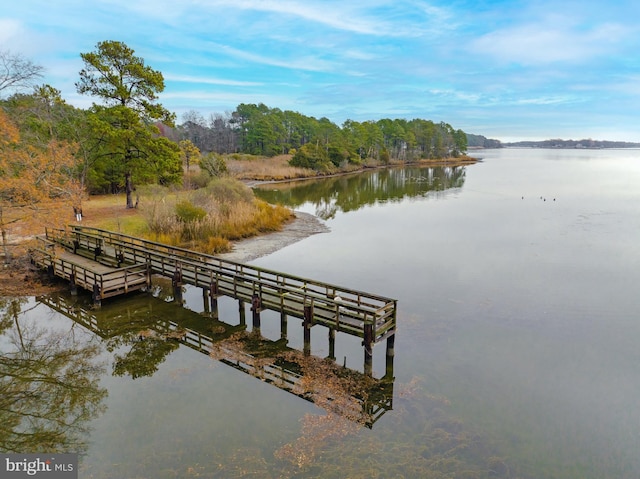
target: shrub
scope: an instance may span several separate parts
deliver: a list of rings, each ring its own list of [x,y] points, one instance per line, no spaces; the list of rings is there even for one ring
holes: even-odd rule
[[[224,177],[226,178],[218,178],[214,179],[210,182],[205,190],[205,194],[214,198],[217,202],[224,203],[251,202],[254,198],[253,192],[250,188],[239,181],[234,179]]]
[[[273,206],[261,200],[255,199],[252,190],[240,182],[229,177],[212,179],[207,187],[182,195],[180,201],[165,188],[157,188],[149,189],[141,210],[146,218],[148,226],[147,237],[152,240],[171,245],[185,247],[211,254],[229,251],[231,247],[230,241],[255,235],[262,232],[278,230],[293,214],[290,210],[282,206]]]
[[[183,188],[187,190],[193,189],[197,189],[202,188],[206,186],[210,180],[210,176],[208,172],[204,170],[194,171],[186,172],[183,177]]]
[[[189,200],[183,200],[176,204],[175,209],[177,217],[181,222],[186,223],[192,223],[201,220],[207,216],[207,211],[200,207],[193,205]]]
[[[204,245],[204,253],[211,254],[222,253],[227,252],[231,250],[231,244],[229,240],[225,238],[218,236],[209,236],[207,241]]]
[[[171,232],[176,231],[178,224],[175,213],[175,196],[170,195],[168,188],[155,185],[140,190],[144,197],[140,210],[147,223],[150,232],[155,234],[163,232]]]
[[[179,234],[167,232],[162,233],[152,233],[147,235],[147,239],[156,242],[171,246],[179,246],[182,244],[181,237]]]
[[[321,172],[327,172],[332,165],[327,152],[324,147],[319,146],[317,143],[307,143],[299,148],[290,160],[289,164],[296,167],[309,168]]]
[[[204,157],[200,159],[200,167],[209,173],[210,177],[218,177],[226,175],[228,173],[228,169],[225,160],[223,156],[215,153],[209,153]]]

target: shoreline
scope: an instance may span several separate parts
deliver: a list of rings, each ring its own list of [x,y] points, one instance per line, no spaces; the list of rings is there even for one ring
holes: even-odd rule
[[[297,242],[316,234],[329,232],[330,228],[318,218],[311,214],[298,211],[294,211],[295,218],[289,222],[279,231],[270,232],[233,242],[233,248],[231,252],[218,254],[214,255],[221,259],[236,262],[243,263],[251,261],[275,252]]]
[[[280,231],[269,232],[248,238],[232,242],[233,248],[231,252],[214,255],[220,259],[241,263],[248,262],[273,253],[290,245],[316,234],[329,232],[330,228],[321,220],[312,214],[294,210],[295,218],[284,225]],[[19,254],[11,265],[0,269],[0,297],[18,297],[25,296],[25,290],[37,295],[64,289],[64,285],[47,279],[31,267],[28,261],[28,255]],[[361,173],[370,169],[390,168],[408,166],[460,166],[472,164],[482,160],[468,156],[461,158],[446,160],[425,160],[409,164],[396,164],[384,165],[328,175],[320,175],[276,180],[272,179],[239,179],[251,188],[265,184],[292,182],[327,178],[333,176],[338,176]]]
[[[233,248],[231,252],[218,254],[215,256],[222,259],[241,263],[248,262],[275,252],[315,234],[330,232],[330,228],[317,217],[311,214],[298,211],[294,211],[295,219],[284,226],[282,230],[278,231],[260,234],[252,237],[232,242]],[[296,182],[302,182],[361,173],[368,170],[412,166],[464,166],[480,162],[480,158],[465,156],[453,159],[432,159],[409,163],[402,163],[376,166],[350,171],[334,173],[329,175],[320,175],[282,179],[238,179],[251,188],[258,187],[263,185]]]
[[[416,166],[421,167],[454,167],[471,165],[483,161],[479,158],[465,155],[457,158],[443,159],[426,159],[410,162],[396,162],[384,165],[367,166],[347,171],[340,171],[327,174],[318,174],[307,176],[299,176],[287,178],[244,178],[240,175],[235,177],[240,181],[250,188],[258,187],[262,185],[295,182],[310,180],[318,180],[349,175],[353,175],[373,170],[412,167]]]

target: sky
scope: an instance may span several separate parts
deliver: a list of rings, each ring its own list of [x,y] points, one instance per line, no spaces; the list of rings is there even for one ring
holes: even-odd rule
[[[185,112],[198,112],[207,120],[211,115],[231,112],[241,103],[258,103],[319,118],[326,117],[340,126],[345,120],[364,121],[385,118],[419,118],[451,124],[455,128],[503,141],[586,138],[640,142],[640,3],[636,0],[428,0],[303,0],[5,0],[0,10],[0,49],[24,56],[46,69],[41,81],[61,90],[63,98],[76,107],[86,108],[99,99],[77,94],[75,87],[83,63],[79,54],[96,51],[96,43],[110,39],[124,42],[151,67],[164,75],[165,87],[159,101],[183,122]]]

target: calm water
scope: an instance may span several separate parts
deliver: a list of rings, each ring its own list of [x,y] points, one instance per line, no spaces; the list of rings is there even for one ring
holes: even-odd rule
[[[271,379],[244,373],[238,353],[218,350],[216,359],[178,342],[152,336],[171,320],[188,329],[230,335],[239,328],[238,302],[221,298],[217,323],[204,310],[201,291],[190,289],[185,292],[186,309],[170,302],[161,286],[151,295],[134,296],[92,311],[87,296],[5,301],[0,324],[4,398],[22,391],[19,380],[35,369],[44,377],[60,377],[58,386],[33,386],[35,400],[22,400],[19,407],[0,401],[0,448],[37,451],[47,446],[84,451],[81,477],[110,478],[235,477],[640,478],[640,347],[639,296],[640,274],[640,150],[559,151],[506,149],[479,152],[484,161],[464,168],[384,170],[336,179],[266,187],[257,194],[321,216],[332,232],[313,236],[252,263],[256,265],[398,298],[399,310],[391,410],[383,411],[371,427],[362,426],[351,417],[333,413],[280,388]],[[355,338],[336,338],[336,363],[358,372],[362,371],[362,348]],[[280,338],[280,314],[264,312],[260,355]],[[50,436],[9,434],[34,431],[16,421],[16,410],[37,412],[39,431],[64,429],[64,434]],[[312,355],[328,356],[326,330],[312,328]],[[302,349],[300,321],[289,319],[288,348]],[[385,373],[384,342],[374,349],[374,373],[378,377]],[[64,428],[46,418],[68,417]]]

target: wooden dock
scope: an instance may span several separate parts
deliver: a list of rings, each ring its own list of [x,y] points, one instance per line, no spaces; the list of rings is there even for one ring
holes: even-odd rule
[[[387,338],[387,354],[392,354],[396,323],[397,300],[336,285],[304,278],[241,263],[224,260],[213,256],[96,228],[75,226],[66,229],[47,229],[44,237],[39,238],[41,246],[32,253],[33,262],[54,275],[70,281],[72,289],[78,285],[92,292],[97,304],[103,299],[150,286],[152,273],[172,278],[175,296],[180,297],[184,284],[200,287],[213,308],[217,307],[217,298],[224,295],[251,304],[254,328],[260,328],[260,312],[267,309],[279,312],[285,329],[287,315],[303,319],[305,346],[310,345],[310,330],[313,325],[321,325],[329,328],[329,339],[331,348],[337,331],[362,338],[365,351],[365,363],[369,364],[373,345]]]
[[[144,264],[130,265],[119,267],[109,266],[108,262],[100,262],[77,253],[59,247],[53,242],[39,239],[41,246],[31,252],[32,261],[37,265],[47,269],[52,276],[56,276],[69,281],[72,292],[76,292],[78,286],[92,292],[94,297],[94,302],[99,303],[103,299],[147,288],[151,285],[150,269]]]

